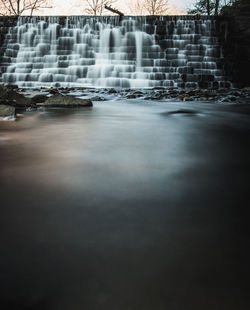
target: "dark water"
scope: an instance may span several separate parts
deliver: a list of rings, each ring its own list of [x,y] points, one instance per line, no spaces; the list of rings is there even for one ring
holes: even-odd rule
[[[127,103],[117,102],[96,103],[93,108],[70,110],[53,109],[26,114],[16,122],[0,122],[0,184],[1,196],[0,219],[0,309],[119,310],[229,310],[249,310],[249,219],[246,214],[249,206],[250,150],[250,134],[249,109],[243,106],[186,103],[185,105],[131,101]],[[181,109],[189,109],[195,113],[167,113]]]

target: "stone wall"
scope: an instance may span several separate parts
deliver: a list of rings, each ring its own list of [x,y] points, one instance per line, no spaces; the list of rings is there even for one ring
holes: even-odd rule
[[[4,55],[5,47],[6,49],[5,39],[6,35],[8,32],[10,27],[14,27],[17,23],[17,17],[4,16],[0,16],[0,64],[2,61],[2,56]],[[0,67],[1,68],[0,71],[4,70],[4,67]],[[3,72],[0,72],[0,73],[1,74]]]
[[[4,41],[6,34],[7,34],[10,27],[14,27],[17,23],[17,17],[4,16],[0,16],[0,51],[2,51],[4,47]]]
[[[233,82],[234,85],[238,87],[250,86],[250,2],[247,0],[242,0],[242,4],[232,8],[225,8],[223,12],[223,16],[217,18],[217,25],[216,34],[219,35],[222,46],[223,45],[225,60],[223,65],[227,75],[227,79]],[[149,26],[147,30],[148,34],[156,33],[157,42],[164,50],[165,20],[174,20],[180,18],[180,16],[170,16],[158,17],[148,16],[146,19]],[[15,26],[17,22],[17,17],[6,17],[0,16],[0,62],[2,62],[2,58],[5,48],[5,38],[9,28]],[[206,16],[184,16],[181,18],[190,19],[206,19]],[[64,23],[66,18],[64,15],[60,19],[60,23]],[[106,19],[107,17],[102,17]]]

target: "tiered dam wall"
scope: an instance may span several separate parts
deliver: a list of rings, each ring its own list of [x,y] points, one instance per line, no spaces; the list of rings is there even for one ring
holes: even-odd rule
[[[181,16],[141,17],[91,17],[83,16],[57,17],[38,17],[0,18],[1,45],[0,66],[1,73],[0,78],[1,83],[17,85],[24,88],[57,87],[114,87],[135,88],[158,87],[177,87],[186,88],[199,87],[203,88],[216,87],[229,87],[230,83],[226,76],[222,46],[219,39],[225,34],[224,24],[212,17]]]

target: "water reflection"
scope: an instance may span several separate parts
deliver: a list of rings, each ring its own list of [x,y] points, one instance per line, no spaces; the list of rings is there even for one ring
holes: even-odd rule
[[[130,101],[133,103],[112,102],[98,103],[92,109],[60,110],[43,110],[25,115],[17,122],[9,124],[1,123],[0,162],[1,213],[0,220],[2,254],[0,258],[1,266],[1,305],[7,309],[137,309],[244,309],[247,305],[248,256],[245,252],[245,246],[248,242],[244,198],[248,192],[249,164],[250,152],[248,144],[250,134],[248,116],[223,106],[190,104],[189,108],[199,112],[191,116],[169,113],[184,108],[180,105]]]

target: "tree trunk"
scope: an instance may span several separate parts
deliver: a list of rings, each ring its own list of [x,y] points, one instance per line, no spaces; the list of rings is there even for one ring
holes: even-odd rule
[[[206,0],[207,4],[207,15],[210,16],[210,0]]]
[[[104,6],[105,8],[106,9],[114,13],[119,15],[120,16],[124,16],[124,14],[118,10],[113,8],[112,7],[105,4]]]
[[[17,0],[17,14],[19,17],[20,13],[20,0]]]
[[[218,13],[220,0],[216,0],[215,5],[215,14],[217,17]]]

